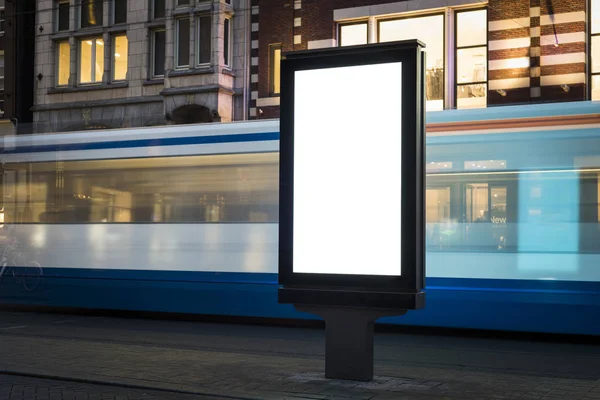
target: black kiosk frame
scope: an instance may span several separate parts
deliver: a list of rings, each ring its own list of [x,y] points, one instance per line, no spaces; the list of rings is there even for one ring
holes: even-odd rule
[[[360,380],[371,380],[373,376],[373,334],[374,322],[378,317],[402,315],[408,311],[423,308],[425,304],[424,283],[425,277],[424,218],[425,64],[424,44],[416,39],[398,42],[291,52],[283,54],[281,65],[280,167],[279,256],[279,302],[293,304],[298,310],[322,316],[326,324],[326,350],[325,375],[329,378]],[[294,184],[295,126],[295,96],[296,72],[301,71],[380,64],[401,62],[401,89],[397,94],[401,99],[401,133],[401,168],[400,241],[398,247],[400,263],[397,275],[344,274],[294,272]],[[347,118],[355,118],[356,110],[348,109]],[[339,151],[345,151],[341,142]],[[328,110],[317,110],[326,114]],[[333,163],[336,155],[331,154]],[[373,118],[386,118],[379,115]]]

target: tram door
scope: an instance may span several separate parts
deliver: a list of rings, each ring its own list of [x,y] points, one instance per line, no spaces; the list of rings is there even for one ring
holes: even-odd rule
[[[509,185],[505,183],[482,183],[466,183],[464,186],[464,204],[465,239],[470,245],[482,250],[486,249],[490,250],[495,249],[500,250],[504,250],[506,246],[507,236],[507,224],[508,216],[507,211],[508,189]]]

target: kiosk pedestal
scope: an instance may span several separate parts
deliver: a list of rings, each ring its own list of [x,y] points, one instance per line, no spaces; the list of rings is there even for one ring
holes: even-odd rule
[[[326,340],[325,377],[329,379],[339,379],[363,381],[369,381],[373,379],[374,363],[374,323],[378,318],[388,316],[399,316],[405,314],[408,310],[390,310],[367,308],[334,307],[316,306],[302,306],[296,305],[297,310],[321,316],[326,324]]]

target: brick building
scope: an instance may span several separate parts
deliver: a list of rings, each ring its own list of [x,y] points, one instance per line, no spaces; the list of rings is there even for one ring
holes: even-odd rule
[[[600,99],[600,0],[411,0],[391,2],[383,0],[252,0],[252,43],[250,116],[258,118],[270,118],[279,116],[279,63],[281,52],[416,38],[423,40],[427,46],[427,107],[429,111],[514,104]]]
[[[249,4],[244,0],[233,1],[229,0],[37,0],[36,21],[35,92],[34,117],[37,131],[50,132],[80,129],[114,128],[182,123],[242,120],[248,115],[249,81]]]

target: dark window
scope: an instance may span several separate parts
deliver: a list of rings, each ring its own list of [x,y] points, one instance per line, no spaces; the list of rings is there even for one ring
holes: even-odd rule
[[[165,0],[154,0],[153,3],[153,18],[164,18],[165,16],[165,8],[166,10],[165,4]]]
[[[126,23],[127,21],[127,0],[114,0],[114,23],[117,24]]]
[[[188,5],[190,4],[190,0],[177,0],[177,4],[178,6],[183,5]]]
[[[5,14],[4,10],[0,10],[0,33],[3,34],[5,30],[5,26],[4,28],[5,22]]]
[[[58,2],[58,18],[57,27],[58,31],[64,31],[69,30],[69,21],[70,17],[69,13],[70,9],[70,5],[69,2],[63,2]]]
[[[199,47],[197,51],[198,55],[198,64],[206,64],[210,63],[211,59],[211,20],[210,16],[202,16],[198,18],[198,47]]]
[[[98,26],[103,26],[103,0],[81,0],[81,28],[84,28]]]
[[[190,50],[190,19],[179,19],[177,22],[177,53],[176,57],[177,63],[177,67],[185,67],[189,66]]]
[[[152,76],[164,76],[165,71],[164,67],[165,63],[165,45],[166,39],[164,30],[153,31],[153,46],[152,50],[153,64]]]
[[[230,66],[230,56],[231,58],[230,51],[230,19],[226,18],[224,22],[224,63],[226,66]]]

